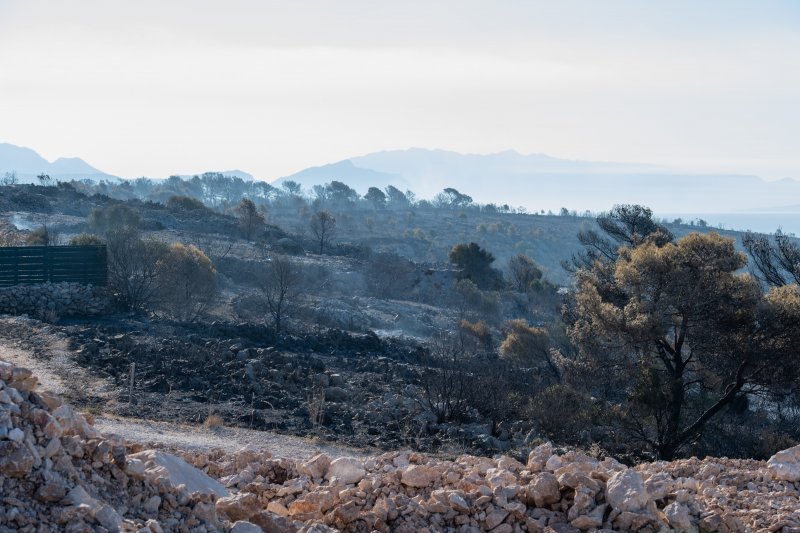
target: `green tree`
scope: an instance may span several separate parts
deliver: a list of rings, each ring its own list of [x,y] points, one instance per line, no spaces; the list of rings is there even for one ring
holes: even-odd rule
[[[561,264],[564,268],[573,272],[579,268],[592,268],[595,262],[613,262],[617,260],[619,248],[623,246],[634,247],[648,240],[660,245],[673,240],[672,233],[653,219],[652,210],[644,206],[633,204],[615,205],[610,212],[599,215],[596,219],[596,227],[583,227],[578,234],[578,238],[585,250]]]
[[[475,283],[477,287],[483,290],[494,290],[502,287],[502,275],[490,265],[496,260],[491,253],[483,249],[476,243],[473,242],[468,244],[464,243],[458,244],[453,247],[449,254],[450,262],[457,266],[460,270],[459,279],[468,279]]]
[[[662,459],[671,459],[686,445],[701,437],[708,422],[741,398],[798,378],[800,359],[796,347],[800,339],[800,294],[795,286],[784,286],[765,295],[754,278],[739,271],[746,265],[746,256],[736,251],[733,240],[715,234],[692,234],[664,246],[648,240],[635,247],[621,247],[610,278],[602,265],[577,271],[576,305],[569,332],[584,358],[591,359],[604,352],[595,374],[597,382],[625,375],[630,386],[616,398],[628,413],[624,423],[634,438],[645,443]]]
[[[389,205],[394,208],[404,208],[409,206],[410,202],[408,195],[403,193],[402,191],[395,187],[390,185],[385,188],[385,190]]]
[[[364,197],[364,199],[371,203],[375,209],[376,209],[386,206],[387,197],[385,193],[379,189],[375,187],[370,187],[368,191]]]

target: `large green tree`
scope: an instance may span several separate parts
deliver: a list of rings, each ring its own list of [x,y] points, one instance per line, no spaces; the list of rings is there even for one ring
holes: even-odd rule
[[[621,247],[611,269],[599,262],[576,273],[577,292],[570,334],[582,357],[593,361],[598,368],[597,381],[625,376],[628,386],[619,391],[616,399],[625,412],[625,425],[634,437],[648,444],[660,458],[671,459],[684,447],[700,437],[709,421],[741,399],[796,380],[800,366],[800,293],[795,285],[786,285],[765,294],[751,275],[741,272],[748,260],[735,249],[734,242],[715,233],[693,233],[673,243],[644,242],[636,247]]]

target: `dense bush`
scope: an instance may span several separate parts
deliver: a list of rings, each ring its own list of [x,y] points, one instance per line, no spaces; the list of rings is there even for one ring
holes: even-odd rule
[[[174,243],[159,258],[156,265],[156,272],[158,289],[157,298],[160,307],[168,312],[173,316],[181,320],[192,320],[200,316],[212,304],[217,292],[216,270],[211,262],[205,254],[194,246]]]

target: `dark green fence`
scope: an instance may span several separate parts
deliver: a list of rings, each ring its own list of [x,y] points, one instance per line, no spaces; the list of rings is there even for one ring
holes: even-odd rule
[[[33,284],[49,282],[73,282],[96,285],[105,285],[107,281],[107,254],[105,245],[96,245],[92,246],[39,246],[17,247],[0,247],[0,287],[22,284]]]

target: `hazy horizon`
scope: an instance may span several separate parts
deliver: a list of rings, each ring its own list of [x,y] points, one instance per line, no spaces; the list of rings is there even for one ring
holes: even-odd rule
[[[291,3],[236,0],[223,5],[208,1],[159,3],[88,0],[80,3],[1,0],[0,11],[0,141],[31,147],[48,159],[77,156],[108,173],[129,177],[240,169],[268,181],[308,168],[378,151],[416,147],[485,154],[513,150],[570,159],[662,165],[680,171],[756,175],[768,180],[800,177],[797,92],[800,88],[800,6],[792,2],[729,3],[550,2],[406,2],[401,5],[360,0],[334,3],[321,0]]]

